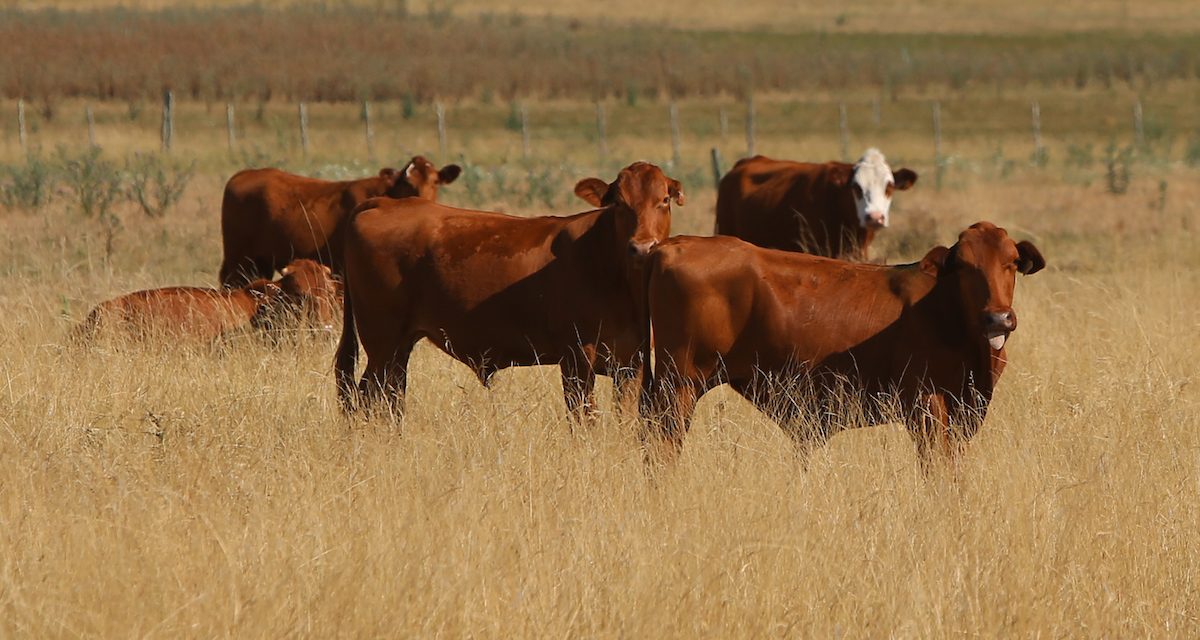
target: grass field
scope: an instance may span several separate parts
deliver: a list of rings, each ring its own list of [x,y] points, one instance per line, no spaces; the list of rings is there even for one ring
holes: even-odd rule
[[[1200,289],[1200,150],[1196,82],[1183,79],[1160,83],[1012,84],[902,86],[874,107],[879,87],[755,93],[759,152],[821,161],[843,155],[837,105],[847,104],[849,156],[872,144],[922,176],[914,189],[899,195],[876,255],[910,261],[982,218],[1040,246],[1049,268],[1017,282],[1016,307],[1021,319],[991,413],[956,474],[921,474],[908,436],[895,424],[842,433],[802,467],[779,429],[726,389],[704,397],[678,467],[649,479],[632,423],[606,412],[596,427],[570,433],[555,368],[506,370],[488,392],[467,369],[424,344],[415,357],[405,420],[343,418],[337,407],[331,372],[336,335],[292,335],[279,343],[244,335],[220,345],[104,344],[88,351],[68,346],[67,334],[96,302],[138,288],[217,282],[220,188],[230,172],[249,164],[275,164],[332,177],[371,173],[417,152],[468,165],[461,181],[442,190],[446,202],[531,214],[581,210],[570,187],[587,174],[607,178],[636,157],[671,164],[666,100],[607,97],[608,157],[599,158],[593,95],[527,98],[532,156],[524,159],[512,101],[447,98],[448,148],[439,145],[431,103],[373,99],[374,160],[368,156],[357,104],[312,103],[309,157],[299,149],[295,100],[236,97],[237,148],[227,149],[224,98],[180,98],[171,163],[196,166],[179,205],[155,219],[121,198],[108,216],[84,217],[60,162],[79,162],[88,141],[83,109],[94,108],[96,142],[115,176],[134,154],[156,152],[160,125],[156,101],[58,96],[48,119],[34,97],[27,104],[27,145],[54,173],[49,201],[36,208],[0,207],[0,304],[6,312],[0,343],[0,637],[414,636],[787,637],[978,636],[1190,637],[1200,633],[1200,393],[1200,327],[1193,298]],[[714,209],[708,149],[720,147],[726,167],[745,150],[742,99],[722,94],[680,97],[681,159],[667,172],[684,180],[688,203],[675,211],[675,232],[708,233]],[[1195,17],[1157,18],[1181,5],[1100,3],[1077,19],[1080,29],[1151,23],[1165,33]],[[30,171],[16,131],[14,98],[0,103],[0,196]],[[914,3],[913,16],[946,13],[945,25],[981,25],[997,12],[948,11],[941,3]],[[521,5],[528,16],[588,17],[589,7],[573,2]],[[941,190],[937,189],[930,105],[942,105]],[[1034,158],[1029,101],[1040,103],[1046,159]],[[728,12],[718,3],[680,23],[707,29]],[[751,30],[766,4],[751,2],[729,28]],[[808,15],[837,15],[804,7],[780,10],[779,30]],[[868,31],[859,18],[873,2],[851,12],[844,28]],[[1134,130],[1132,109],[1139,99],[1144,107],[1142,141]],[[463,1],[453,11],[474,20],[482,4]],[[1077,5],[1067,1],[1045,11],[1048,21]]]

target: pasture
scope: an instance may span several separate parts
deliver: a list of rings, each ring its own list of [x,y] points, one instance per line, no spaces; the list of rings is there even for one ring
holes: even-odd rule
[[[725,169],[745,152],[744,97],[701,91],[679,95],[680,159],[673,163],[667,96],[605,95],[607,154],[600,151],[593,94],[433,97],[413,103],[373,97],[373,147],[366,144],[359,103],[309,104],[310,148],[302,152],[296,126],[298,97],[179,97],[172,153],[159,154],[158,85],[129,100],[54,92],[50,117],[30,98],[24,150],[16,133],[16,94],[1,100],[0,296],[7,320],[0,330],[0,636],[264,636],[941,637],[954,635],[1189,636],[1200,630],[1200,394],[1198,390],[1200,258],[1197,79],[1132,82],[985,83],[954,88],[950,78],[882,94],[882,86],[754,91],[757,153],[815,160],[855,156],[872,144],[921,178],[897,199],[874,256],[909,262],[977,220],[988,219],[1039,245],[1049,267],[1018,282],[1015,306],[1021,319],[991,411],[957,471],[921,474],[908,436],[895,424],[841,433],[802,466],[779,429],[726,389],[704,397],[677,467],[648,478],[634,423],[605,412],[593,428],[570,430],[555,367],[507,370],[485,391],[469,370],[424,344],[413,358],[407,416],[346,419],[337,407],[331,366],[337,334],[293,335],[277,342],[247,334],[219,344],[105,344],[86,351],[68,345],[67,334],[96,302],[136,289],[182,284],[214,286],[220,260],[219,211],[223,181],[243,165],[270,164],[328,177],[367,175],[419,153],[465,166],[463,178],[441,191],[443,202],[531,215],[585,210],[570,188],[589,174],[608,180],[631,159],[649,158],[684,183],[688,204],[675,210],[674,233],[709,234],[715,201],[708,149],[720,148]],[[79,175],[109,176],[127,190],[134,153],[152,158],[173,175],[192,167],[180,200],[161,216],[148,216],[124,194],[90,216],[82,213]],[[1080,30],[1131,24],[1174,38],[1172,5],[1099,4]],[[21,185],[44,170],[47,200],[31,206]],[[1032,100],[1039,102],[1044,153],[1035,150],[1029,114]],[[438,139],[433,102],[445,102],[447,140]],[[707,12],[696,12],[681,27],[718,28]],[[226,101],[235,105],[236,144],[226,140]],[[939,104],[942,136],[936,152],[930,115]],[[90,105],[98,156],[86,157]],[[527,109],[529,155],[514,114]],[[946,22],[974,34],[964,11]],[[584,2],[554,5],[586,18]],[[915,34],[918,23],[900,21],[895,31]],[[475,2],[458,9],[476,24]],[[777,29],[808,19],[789,13]],[[754,33],[756,19],[729,28]]]

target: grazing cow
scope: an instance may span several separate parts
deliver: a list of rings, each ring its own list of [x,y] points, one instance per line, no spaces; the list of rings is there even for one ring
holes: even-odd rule
[[[719,184],[715,234],[734,236],[758,246],[846,259],[867,260],[870,244],[877,230],[888,226],[893,191],[910,189],[918,175],[908,168],[892,172],[882,153],[871,147],[855,165],[835,161],[819,164],[775,160],[760,156],[740,160]]]
[[[1014,242],[1003,229],[982,221],[962,232],[953,247],[935,247],[919,263],[897,266],[868,265],[760,248],[730,237],[676,237],[658,246],[647,264],[648,292],[656,354],[652,401],[661,436],[651,454],[673,459],[681,446],[696,401],[706,391],[724,381],[779,423],[804,451],[828,438],[839,427],[840,399],[857,398],[867,424],[887,421],[890,408],[898,408],[925,462],[932,446],[952,456],[979,428],[1006,360],[1005,343],[1018,321],[1012,307],[1016,273],[1031,274],[1043,268],[1046,262],[1032,242]],[[800,383],[802,394],[788,387]]]
[[[623,169],[611,185],[593,177],[577,183],[575,193],[599,209],[564,217],[521,218],[502,214],[456,209],[417,199],[370,201],[354,214],[346,228],[343,332],[335,367],[339,395],[347,409],[351,409],[359,333],[368,363],[357,389],[367,404],[381,396],[402,413],[409,355],[415,344],[425,336],[449,355],[473,368],[486,387],[495,371],[513,366],[559,364],[569,413],[577,421],[593,413],[593,389],[596,373],[613,376],[622,404],[636,406],[639,350],[645,338],[644,275],[640,267],[651,248],[669,236],[672,203],[683,204],[681,185],[653,165],[640,162]]]
[[[102,332],[141,338],[159,337],[186,338],[202,341],[212,341],[234,332],[252,328],[269,329],[288,319],[305,316],[328,327],[332,321],[338,292],[328,267],[310,260],[298,260],[285,267],[281,278],[276,282],[260,279],[236,289],[214,289],[194,287],[172,287],[134,292],[102,303],[93,309],[77,329],[74,338],[86,342],[93,340]]]
[[[226,184],[222,206],[222,232],[224,258],[218,277],[224,287],[237,286],[258,278],[270,278],[274,271],[297,258],[314,259],[340,272],[342,242],[339,237],[342,222],[358,205],[371,198],[383,196],[398,198],[415,196],[434,201],[439,186],[453,182],[461,172],[459,165],[448,165],[439,170],[425,158],[416,156],[401,170],[383,168],[377,176],[352,181],[334,182],[304,177],[273,169],[249,169],[238,172]]]

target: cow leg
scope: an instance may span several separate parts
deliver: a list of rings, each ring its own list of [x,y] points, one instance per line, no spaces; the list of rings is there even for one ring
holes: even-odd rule
[[[934,456],[940,454],[943,459],[955,466],[961,445],[951,430],[950,412],[946,400],[941,393],[928,394],[922,404],[926,405],[910,412],[908,423],[908,429],[914,441],[922,471],[927,475],[932,472]]]
[[[407,368],[413,347],[412,343],[393,349],[391,357],[384,359],[372,359],[368,354],[368,362],[360,384],[360,393],[366,407],[375,407],[382,401],[386,410],[393,416],[402,417],[405,409],[405,398],[407,379]]]
[[[664,380],[656,376],[652,405],[649,418],[650,423],[643,432],[643,439],[646,463],[651,466],[670,465],[676,461],[682,449],[683,440],[689,428],[696,402],[700,394],[699,390],[693,382],[680,379]]]
[[[575,353],[564,360],[560,366],[564,396],[572,429],[585,423],[592,424],[596,418],[594,398],[594,389],[596,376],[594,368],[594,358],[590,358],[588,353]]]
[[[641,411],[642,397],[642,373],[639,366],[623,367],[616,367],[612,375],[614,386],[615,403],[622,418],[637,417]]]

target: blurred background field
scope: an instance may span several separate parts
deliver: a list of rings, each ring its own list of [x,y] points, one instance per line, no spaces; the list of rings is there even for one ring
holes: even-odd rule
[[[557,3],[285,2],[8,2],[0,15],[0,226],[0,302],[5,310],[0,421],[0,636],[405,635],[935,637],[955,635],[1194,636],[1198,628],[1200,458],[1196,292],[1200,290],[1200,60],[1196,8],[1185,2],[856,3],[853,8],[773,3]],[[595,428],[569,433],[555,369],[504,371],[489,392],[465,369],[428,346],[418,351],[406,420],[345,420],[336,408],[330,368],[336,335],[292,336],[280,343],[243,335],[215,348],[150,344],[71,349],[65,336],[96,302],[137,288],[217,282],[221,186],[236,169],[266,164],[335,179],[369,175],[418,153],[467,168],[441,195],[447,203],[528,215],[582,211],[570,188],[588,175],[609,179],[633,159],[650,159],[684,182],[689,202],[675,211],[675,233],[710,233],[715,199],[710,150],[718,149],[725,170],[747,151],[747,104],[753,102],[755,152],[803,160],[854,159],[869,145],[921,175],[914,190],[900,194],[876,255],[890,262],[913,260],[983,218],[1039,245],[1050,267],[1017,283],[1018,330],[992,412],[955,479],[920,475],[909,440],[895,424],[839,435],[803,469],[776,427],[724,390],[705,398],[678,469],[651,482],[643,472],[634,425],[607,413]],[[175,98],[172,149],[162,151],[162,92]],[[299,103],[308,110],[308,150],[300,145]]]

